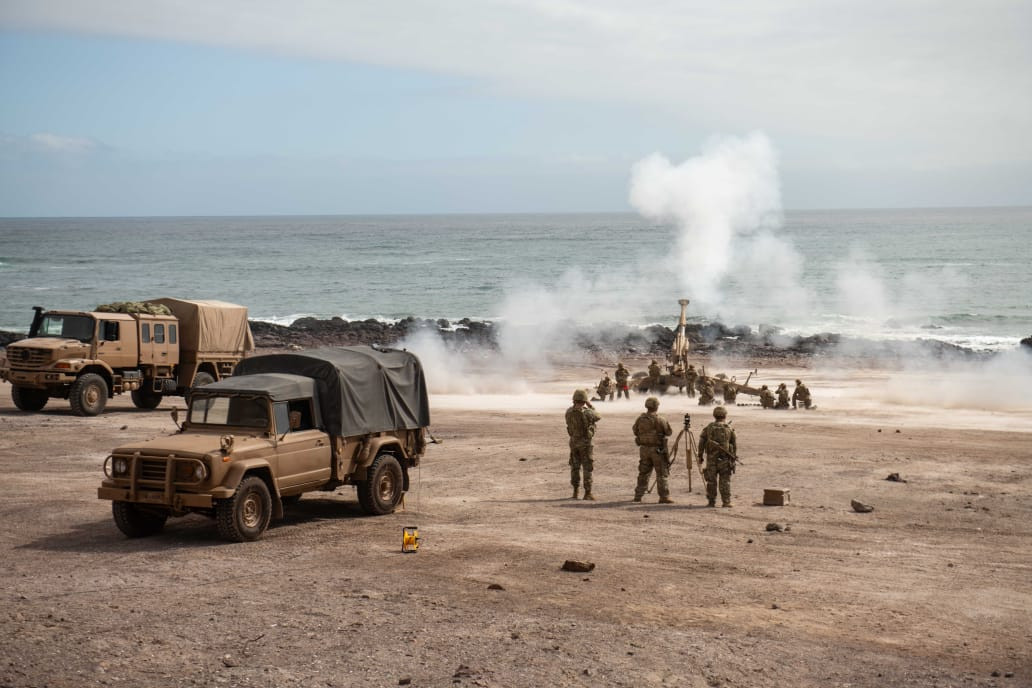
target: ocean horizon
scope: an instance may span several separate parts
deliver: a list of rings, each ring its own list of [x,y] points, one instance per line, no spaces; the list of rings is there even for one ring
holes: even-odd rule
[[[735,230],[723,246],[693,241],[690,229],[629,213],[577,213],[1,218],[0,229],[0,330],[27,331],[32,307],[89,310],[103,303],[168,296],[229,301],[248,306],[251,319],[287,324],[301,317],[395,320],[407,317],[456,320],[467,318],[542,327],[556,322],[611,323],[640,327],[677,324],[679,298],[691,299],[687,314],[692,322],[719,321],[731,326],[773,326],[800,336],[826,332],[877,339],[935,339],[977,350],[1004,350],[1032,334],[1032,284],[1027,275],[1032,259],[1032,207],[789,210],[773,225]]]

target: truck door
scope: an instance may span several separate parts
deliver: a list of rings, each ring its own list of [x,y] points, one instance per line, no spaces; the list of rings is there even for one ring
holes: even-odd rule
[[[282,438],[278,444],[278,482],[280,489],[311,484],[320,484],[330,480],[332,467],[332,452],[328,435],[313,426],[311,400],[305,399],[286,402],[275,402],[274,407],[276,433]]]
[[[133,368],[137,366],[137,357],[138,349],[135,320],[123,317],[118,319],[110,318],[102,318],[98,319],[97,337],[98,341],[98,357],[115,370]]]

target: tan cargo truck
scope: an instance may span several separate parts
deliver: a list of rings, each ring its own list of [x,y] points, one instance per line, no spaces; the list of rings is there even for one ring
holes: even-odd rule
[[[254,347],[245,307],[218,301],[194,301],[164,298],[145,302],[167,306],[172,315],[106,312],[46,311],[37,306],[28,338],[8,345],[6,361],[0,368],[0,378],[11,383],[13,403],[22,411],[40,411],[50,398],[68,399],[75,415],[92,416],[102,413],[109,397],[129,391],[137,408],[154,409],[165,395],[183,395],[190,389],[230,376],[238,362]]]
[[[258,540],[273,518],[281,517],[285,506],[311,491],[333,491],[344,485],[354,485],[362,510],[372,515],[392,513],[409,487],[411,469],[418,466],[426,448],[425,431],[430,421],[426,383],[418,357],[405,351],[356,346],[318,349],[297,353],[256,356],[241,361],[233,377],[193,390],[180,431],[167,437],[126,444],[107,457],[98,498],[111,500],[115,525],[130,538],[160,533],[168,518],[196,512],[214,518],[220,536],[231,541]],[[172,415],[178,424],[178,409]]]

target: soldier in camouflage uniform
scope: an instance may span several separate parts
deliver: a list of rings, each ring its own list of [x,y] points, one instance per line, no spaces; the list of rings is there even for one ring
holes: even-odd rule
[[[696,382],[698,378],[698,374],[693,364],[689,364],[685,376],[687,382],[686,387],[687,393],[689,397],[695,397],[696,393]]]
[[[777,409],[789,409],[789,395],[786,383],[781,383],[777,389],[777,402],[774,408]]]
[[[708,405],[714,403],[715,400],[714,395],[714,387],[712,382],[709,378],[705,378],[699,390],[699,405]]]
[[[735,405],[738,389],[735,377],[732,377],[730,381],[725,381],[723,388],[723,396],[725,404]]]
[[[615,390],[614,384],[607,371],[605,372],[603,377],[596,389],[600,401],[606,401],[607,395],[609,401],[613,401]]]
[[[803,384],[801,380],[797,379],[795,381],[796,386],[792,395],[792,407],[797,409],[797,403],[802,404],[806,409],[810,409],[812,404],[811,396],[809,391],[805,384]]]
[[[581,478],[583,472],[584,500],[595,501],[592,492],[593,453],[592,441],[595,431],[595,426],[601,419],[588,400],[588,393],[583,390],[576,390],[573,394],[573,405],[566,411],[565,418],[570,441],[570,452],[571,484],[573,488],[572,498],[577,500]]]
[[[617,367],[615,373],[617,388],[617,398],[623,397],[629,399],[628,381],[630,374],[628,370],[623,365],[621,361]]]
[[[669,471],[667,451],[667,439],[672,433],[671,427],[664,417],[657,415],[659,400],[655,397],[650,397],[645,402],[646,412],[640,415],[633,425],[633,431],[636,443],[639,447],[639,466],[634,498],[634,502],[640,502],[646,490],[653,470],[656,472],[659,503],[664,504],[674,503],[669,496]]]
[[[760,401],[762,408],[767,409],[773,408],[775,403],[774,394],[769,389],[767,385],[762,385],[760,392]]]
[[[719,490],[722,501],[722,506],[728,508],[732,507],[730,483],[737,458],[737,449],[735,432],[726,421],[727,411],[723,406],[717,406],[713,412],[715,420],[705,427],[700,437],[698,453],[700,465],[706,459],[704,474],[706,481],[706,492],[709,507],[714,507],[719,485]]]

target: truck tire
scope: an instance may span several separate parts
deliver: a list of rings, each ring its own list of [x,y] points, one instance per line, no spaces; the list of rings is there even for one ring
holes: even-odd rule
[[[16,407],[21,410],[30,412],[43,410],[48,400],[48,394],[46,390],[40,390],[16,386],[12,386],[11,393],[12,399]]]
[[[133,503],[118,501],[112,501],[112,510],[114,521],[119,530],[129,538],[143,537],[159,533],[163,530],[168,516],[142,510]]]
[[[397,459],[391,454],[383,453],[376,457],[368,469],[368,481],[359,481],[356,485],[360,505],[365,513],[371,515],[382,515],[393,513],[403,496],[403,475],[401,467]]]
[[[87,373],[82,375],[72,384],[69,396],[72,412],[79,416],[96,416],[103,412],[108,398],[108,387],[103,377],[94,373]]]
[[[131,392],[131,396],[133,403],[137,408],[144,409],[154,409],[159,405],[162,399],[162,395],[154,391],[151,385],[153,380],[146,379],[143,384],[144,386]]]
[[[270,523],[272,510],[271,496],[268,487],[262,479],[254,475],[243,478],[232,498],[216,501],[215,509],[218,532],[223,539],[237,542],[254,541],[259,539]]]
[[[191,388],[192,389],[210,384],[216,381],[210,373],[201,371],[196,373]]]

